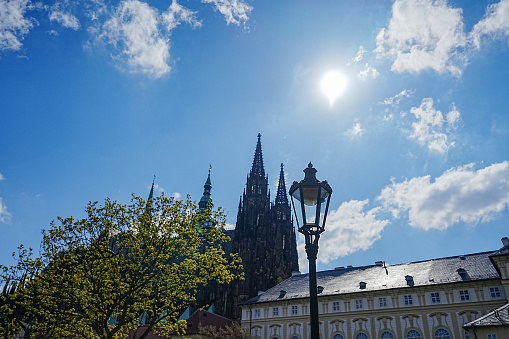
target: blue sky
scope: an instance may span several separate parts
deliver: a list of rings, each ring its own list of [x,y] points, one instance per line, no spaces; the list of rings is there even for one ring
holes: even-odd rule
[[[210,163],[214,203],[229,211],[228,223],[235,224],[237,208],[254,155],[257,133],[261,133],[265,167],[274,197],[281,163],[285,165],[287,184],[303,178],[302,170],[312,160],[320,180],[327,179],[334,190],[327,227],[320,241],[318,270],[349,265],[367,265],[379,260],[392,264],[501,248],[500,237],[508,236],[509,168],[509,122],[507,98],[509,91],[509,1],[269,1],[221,0],[184,1],[28,0],[0,0],[0,264],[11,264],[10,255],[21,242],[38,250],[41,233],[58,216],[82,216],[87,202],[111,198],[127,203],[132,193],[146,197],[154,174],[159,193],[200,199]],[[332,101],[321,91],[321,80],[331,71],[341,72],[347,81],[343,91]],[[300,244],[301,271],[308,271]]]

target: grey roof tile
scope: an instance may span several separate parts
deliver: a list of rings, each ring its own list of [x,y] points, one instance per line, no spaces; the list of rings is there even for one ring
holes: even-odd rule
[[[317,285],[324,287],[319,296],[372,291],[399,288],[410,288],[405,276],[412,276],[413,286],[424,286],[473,280],[496,279],[500,276],[488,257],[495,251],[435,259],[395,265],[374,265],[317,272]],[[309,298],[309,292],[308,273],[291,277],[262,294],[243,303],[244,304],[257,303],[304,298]],[[366,282],[365,289],[360,289],[360,282]],[[466,274],[460,275],[457,269],[464,269]],[[285,295],[280,298],[282,290],[286,291]]]
[[[468,328],[472,327],[487,326],[509,325],[509,304],[505,304],[505,305],[489,313],[484,316],[464,325],[463,327]]]

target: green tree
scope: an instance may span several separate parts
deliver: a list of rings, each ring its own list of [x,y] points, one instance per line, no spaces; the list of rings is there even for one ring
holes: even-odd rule
[[[171,330],[185,331],[185,322],[177,322],[178,315],[193,302],[198,289],[213,281],[225,284],[238,277],[235,273],[241,266],[239,255],[226,256],[221,244],[227,240],[222,228],[225,218],[221,210],[200,211],[190,199],[177,200],[163,196],[146,201],[134,195],[129,205],[123,205],[109,199],[102,205],[97,202],[89,203],[86,209],[86,218],[80,219],[58,217],[58,222],[52,222],[50,229],[44,230],[41,248],[41,257],[36,260],[26,260],[25,265],[39,266],[37,275],[30,280],[24,294],[32,297],[22,302],[29,304],[31,312],[36,315],[31,324],[32,331],[47,337],[104,338],[115,338],[126,337],[128,332],[135,333],[136,338],[144,338],[150,330],[168,336]],[[196,231],[205,219],[210,227]]]

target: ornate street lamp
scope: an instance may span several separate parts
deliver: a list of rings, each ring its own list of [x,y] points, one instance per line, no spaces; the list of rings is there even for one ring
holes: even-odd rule
[[[320,182],[316,177],[316,170],[310,161],[307,168],[303,170],[305,174],[304,179],[299,182],[294,181],[289,191],[296,220],[299,232],[305,236],[305,248],[309,264],[310,311],[311,335],[311,339],[319,339],[319,329],[318,308],[317,291],[316,268],[316,261],[318,249],[318,242],[320,235],[325,229],[325,223],[331,197],[332,189],[326,180]],[[300,206],[296,206],[296,201],[300,202]],[[301,211],[300,216],[297,212],[298,208]],[[324,211],[322,214],[322,207],[324,207]]]

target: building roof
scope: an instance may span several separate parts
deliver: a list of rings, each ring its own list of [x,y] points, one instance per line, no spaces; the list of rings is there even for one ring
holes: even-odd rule
[[[393,289],[398,288],[404,288],[470,281],[492,279],[496,279],[500,276],[488,257],[496,252],[486,252],[394,265],[390,265],[380,262],[371,266],[339,268],[332,270],[317,272],[318,297],[322,296]],[[298,274],[291,277],[263,293],[241,304],[261,303],[304,298],[309,298],[309,283],[308,274]]]
[[[234,322],[229,319],[213,313],[203,310],[196,310],[187,320],[187,327],[186,334],[198,334],[200,326],[212,326],[218,328],[225,328],[226,325],[230,325]]]
[[[462,327],[466,328],[470,328],[484,326],[492,326],[509,325],[509,304],[505,304],[505,305],[487,314],[486,315],[466,324]]]

